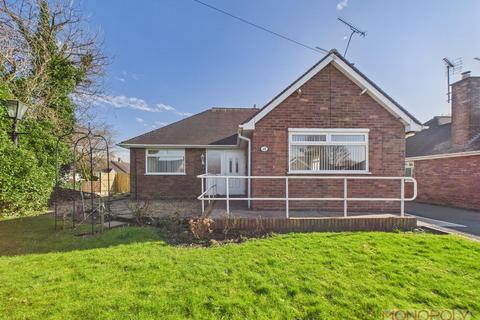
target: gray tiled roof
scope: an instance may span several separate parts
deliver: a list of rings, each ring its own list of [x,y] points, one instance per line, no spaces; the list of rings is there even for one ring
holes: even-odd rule
[[[238,126],[249,117],[258,112],[258,109],[252,108],[213,108],[184,119],[166,126],[149,132],[125,141],[120,144],[132,144],[181,145],[237,145],[237,136]]]
[[[424,125],[429,127],[429,128],[415,134],[415,135],[406,139],[406,157],[413,157],[422,156],[469,151],[480,150],[480,136],[474,137],[467,145],[461,146],[454,146],[451,142],[451,118],[446,116],[437,116],[425,123]]]

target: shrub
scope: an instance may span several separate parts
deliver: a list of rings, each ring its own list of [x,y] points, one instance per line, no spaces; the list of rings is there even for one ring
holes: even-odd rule
[[[128,206],[132,213],[138,225],[142,225],[146,223],[150,223],[151,217],[149,213],[149,204],[151,204],[147,201],[142,201],[136,200],[128,203]]]
[[[0,184],[1,188],[0,197],[0,216],[14,216],[27,215],[46,207],[54,184],[54,176],[52,172],[46,168],[39,165],[34,153],[31,151],[19,148],[15,149],[11,142],[5,143],[0,142],[0,162],[2,167],[0,171]]]
[[[202,240],[206,239],[213,231],[213,226],[214,222],[212,219],[204,217],[200,217],[198,218],[194,218],[189,220],[190,229],[195,238]]]

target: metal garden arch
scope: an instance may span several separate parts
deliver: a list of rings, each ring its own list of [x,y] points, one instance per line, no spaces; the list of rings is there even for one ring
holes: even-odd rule
[[[59,177],[60,172],[59,165],[59,151],[60,143],[65,139],[73,136],[74,138],[71,142],[74,154],[72,176],[74,192],[76,191],[77,177],[77,167],[79,143],[86,140],[87,144],[81,146],[83,152],[87,147],[89,162],[90,201],[90,210],[86,210],[82,205],[82,214],[84,218],[77,226],[76,223],[77,213],[76,198],[74,194],[72,201],[72,205],[71,220],[73,229],[86,222],[88,217],[90,217],[91,225],[91,233],[95,234],[96,216],[100,217],[101,233],[104,228],[105,215],[108,220],[108,228],[110,228],[111,217],[110,210],[110,202],[111,198],[110,191],[110,153],[107,139],[102,135],[93,132],[89,125],[87,132],[75,131],[73,130],[65,134],[57,136],[55,161],[56,175],[55,181],[54,200],[55,229],[57,229],[59,217],[58,212],[58,196],[60,180]],[[106,203],[103,202],[102,195],[102,180],[99,181],[99,203],[97,207],[94,206],[94,200],[95,196],[94,189],[94,166],[93,155],[95,151],[103,151],[106,153],[107,167],[107,196]],[[103,142],[103,148],[93,147],[92,142],[93,138],[98,139]],[[65,222],[65,213],[62,217],[62,221]]]

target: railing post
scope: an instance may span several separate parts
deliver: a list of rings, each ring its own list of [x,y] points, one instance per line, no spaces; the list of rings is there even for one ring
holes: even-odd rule
[[[402,177],[401,180],[401,215],[403,218],[404,214],[404,200],[405,196],[404,192],[405,186],[405,178]]]
[[[204,189],[205,185],[204,187],[205,182],[204,184],[204,179],[205,178],[201,177],[201,191],[202,201],[201,199],[202,205],[202,214],[203,214],[205,210],[204,197],[204,191],[205,193]]]
[[[230,215],[230,212],[229,197],[230,199],[229,194],[229,179],[227,175],[226,180],[226,210],[228,215]]]
[[[289,179],[287,175],[285,178],[285,185],[286,203],[286,217],[288,220],[289,216]]]
[[[347,203],[348,193],[347,189],[348,187],[347,178],[344,178],[344,217],[347,217]]]

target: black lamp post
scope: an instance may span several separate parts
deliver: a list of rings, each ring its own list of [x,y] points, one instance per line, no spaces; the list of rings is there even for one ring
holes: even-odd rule
[[[25,104],[19,101],[15,100],[3,100],[5,101],[0,101],[5,107],[7,111],[8,115],[13,121],[12,140],[16,148],[18,145],[18,138],[19,132],[17,131],[18,125],[18,123],[23,117],[28,108],[29,107]]]

